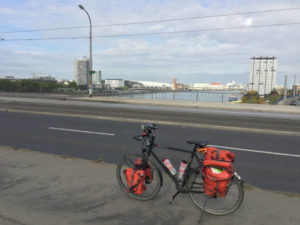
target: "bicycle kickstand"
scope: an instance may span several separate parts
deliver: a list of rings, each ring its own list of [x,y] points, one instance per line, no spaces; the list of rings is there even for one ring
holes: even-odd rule
[[[180,192],[178,190],[172,197],[170,201],[169,202],[169,203],[171,206],[172,202],[177,196]]]

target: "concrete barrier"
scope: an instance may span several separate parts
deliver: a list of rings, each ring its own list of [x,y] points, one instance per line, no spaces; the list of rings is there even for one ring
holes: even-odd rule
[[[300,107],[291,106],[285,105],[278,105],[256,104],[237,103],[217,102],[202,102],[179,100],[168,100],[160,99],[162,100],[154,99],[134,99],[130,98],[110,97],[105,97],[95,96],[91,98],[87,97],[76,97],[71,100],[90,101],[100,102],[117,103],[132,104],[145,105],[164,106],[175,107],[198,108],[206,109],[227,110],[255,111],[260,112],[266,112],[287,113],[291,113],[300,114]]]

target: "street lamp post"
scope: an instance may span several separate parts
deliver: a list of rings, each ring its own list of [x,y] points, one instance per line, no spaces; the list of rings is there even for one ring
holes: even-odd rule
[[[93,71],[92,62],[92,25],[90,16],[86,9],[81,5],[78,5],[78,7],[84,11],[87,15],[89,19],[90,27],[90,37],[89,35],[90,43],[90,64],[89,68],[90,66],[88,73],[88,82],[89,96],[92,97],[93,95],[92,78]]]

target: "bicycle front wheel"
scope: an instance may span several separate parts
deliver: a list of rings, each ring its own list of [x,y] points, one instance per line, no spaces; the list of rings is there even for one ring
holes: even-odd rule
[[[162,176],[160,171],[152,162],[148,160],[148,165],[149,163],[152,172],[153,178],[151,182],[149,182],[145,183],[146,187],[145,191],[141,194],[137,194],[135,193],[129,192],[127,186],[127,181],[124,172],[127,168],[132,168],[135,166],[134,162],[138,159],[144,158],[142,157],[144,156],[140,154],[136,154],[134,155],[130,155],[124,156],[123,160],[119,163],[116,172],[117,179],[120,186],[123,191],[130,197],[139,200],[149,200],[155,197],[159,192],[162,185]]]
[[[201,209],[210,214],[217,215],[225,215],[233,212],[238,209],[242,202],[244,197],[244,192],[242,182],[240,181],[234,176],[229,187],[226,197],[211,198],[205,193],[200,193],[190,192],[190,196],[194,203]],[[203,181],[200,173],[193,173],[190,178],[188,184],[190,188],[199,191],[199,190],[204,191],[203,186]]]

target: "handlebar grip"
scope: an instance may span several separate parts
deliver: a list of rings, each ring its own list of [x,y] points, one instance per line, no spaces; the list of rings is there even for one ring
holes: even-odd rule
[[[133,139],[139,141],[143,140],[142,139],[141,135],[137,135],[139,136],[134,136]]]

